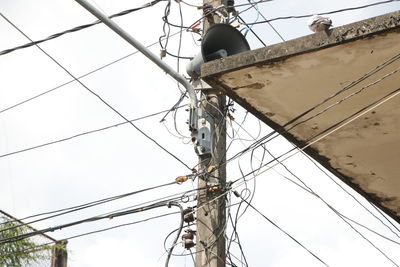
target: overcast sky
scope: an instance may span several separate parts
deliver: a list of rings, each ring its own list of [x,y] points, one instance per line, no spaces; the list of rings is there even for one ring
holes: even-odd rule
[[[0,56],[0,209],[20,218],[30,215],[72,206],[103,198],[174,181],[177,176],[189,174],[188,169],[141,134],[133,127],[127,124],[25,152],[4,156],[9,153],[122,122],[123,119],[77,82],[72,82],[36,99],[6,111],[2,110],[73,79],[35,46]],[[391,262],[353,230],[319,200],[284,178],[294,179],[283,167],[278,166],[256,178],[254,206],[261,211],[331,266],[395,266]],[[141,54],[137,53],[81,79],[83,83],[127,118],[133,119],[171,108],[182,94],[175,82]],[[163,266],[166,256],[163,245],[165,237],[179,225],[178,214],[101,233],[69,240],[69,267],[140,266]],[[104,25],[97,25],[41,44],[42,48],[74,75],[78,77],[135,51],[132,47]],[[248,210],[239,220],[237,227],[243,249],[250,266],[323,266],[318,260],[252,210]],[[34,40],[83,24],[91,23],[96,19],[73,0],[1,0],[0,12]],[[380,223],[345,193],[308,159],[300,154],[286,161],[287,166],[337,210],[382,234],[400,243],[400,238]],[[179,133],[174,129],[174,116],[168,115],[165,124],[160,123],[163,114],[135,122],[136,125],[190,167],[197,165],[197,157],[187,138],[181,138],[180,134],[189,135],[186,122],[188,115],[184,108],[177,111],[176,122]],[[36,223],[34,227],[41,229],[116,210],[195,188],[197,184],[189,181],[184,184],[169,186],[75,213]],[[299,1],[277,0],[257,5],[266,18],[293,15],[313,14],[377,2],[358,0],[305,0]],[[113,20],[145,45],[153,44],[162,34],[162,18],[167,1]],[[73,227],[48,234],[57,239],[147,218],[178,210],[171,208],[160,208],[151,211]],[[335,27],[400,9],[399,2],[330,15]],[[275,21],[273,25],[286,40],[311,34],[305,19]],[[27,39],[4,20],[0,18],[0,51],[27,43]],[[359,227],[354,226],[389,257],[400,266],[400,246],[375,235]],[[148,1],[99,0],[91,1],[108,15],[139,6]],[[233,123],[229,131],[237,131],[234,144],[228,152],[228,158],[252,143],[251,137]],[[199,52],[199,36],[183,32],[181,56],[193,56]],[[250,155],[246,155],[228,165],[228,181],[240,178],[239,165],[245,173],[251,170]],[[243,126],[253,137],[265,135],[272,130],[249,114]],[[268,46],[282,41],[265,23],[252,28]],[[291,149],[291,145],[281,137],[266,145],[277,156]],[[188,26],[201,16],[201,11],[182,4],[184,25]],[[191,256],[173,256],[169,266],[194,266]],[[178,4],[172,0],[169,21],[180,25]],[[168,51],[176,55],[179,39],[177,34],[169,39]],[[239,123],[245,118],[245,111],[235,104],[235,119]],[[249,32],[247,38],[253,50],[263,45]],[[256,10],[243,13],[243,17],[248,23],[256,20]],[[178,60],[168,56],[163,60],[176,69]],[[262,156],[262,150],[256,150],[253,156],[254,167]],[[240,259],[240,253],[236,244],[232,243],[232,253]],[[180,72],[185,75],[186,60],[181,60]],[[159,54],[159,44],[150,47],[154,53]],[[186,253],[178,243],[175,253]],[[373,210],[363,198],[355,196],[366,206]],[[201,1],[185,0],[193,4],[201,4]],[[232,195],[232,204],[239,201]],[[252,192],[254,183],[247,184]],[[168,238],[167,247],[174,239]],[[243,0],[235,4],[247,3]]]

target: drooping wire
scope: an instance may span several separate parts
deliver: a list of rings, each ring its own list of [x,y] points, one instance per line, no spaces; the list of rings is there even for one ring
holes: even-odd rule
[[[182,13],[181,4],[182,3],[178,2],[180,17],[180,25],[176,25],[169,22],[168,18],[170,14],[171,10],[171,0],[168,0],[168,2],[164,11],[164,14],[162,18],[163,22],[163,33],[159,38],[159,43],[161,48],[164,53],[170,56],[174,57],[178,59],[192,59],[192,57],[182,56],[180,54],[182,35],[183,29],[187,29],[188,28],[183,26],[183,17]],[[180,33],[180,38],[178,50],[178,55],[173,54],[168,51],[167,47],[169,43],[170,32],[171,30],[171,26],[178,28]],[[165,44],[161,43],[164,38],[165,40]]]
[[[123,115],[107,102],[99,95],[92,90],[81,81],[75,77],[75,76],[56,60],[39,46],[40,45],[35,44],[37,47],[39,49],[55,63],[89,92],[96,97],[109,108],[130,124],[139,132],[151,141],[168,154],[174,158],[188,169],[191,170],[191,169],[188,165],[175,155],[164,147],[154,139],[147,134],[130,121]],[[1,13],[0,14],[10,25],[11,25],[18,31],[28,39],[32,42],[33,42],[27,35],[7,18]]]
[[[168,17],[170,13],[171,1],[172,0],[168,0],[166,6],[164,10],[164,14],[162,18],[163,22],[163,33],[159,38],[159,43],[161,48],[165,50],[166,50],[168,45],[170,32],[170,25],[166,22],[168,22]],[[162,43],[162,39],[164,39],[165,37],[165,44]]]
[[[228,217],[231,223],[233,229],[227,249],[227,250],[230,255],[230,247],[233,240],[236,240],[240,251],[245,263],[245,266],[249,266],[248,262],[242,247],[237,229],[238,220],[240,219],[239,213],[242,203],[244,203],[244,202],[242,199],[236,211],[235,219],[233,222],[232,214],[230,213],[229,212]],[[234,239],[233,238],[233,236],[235,236]]]

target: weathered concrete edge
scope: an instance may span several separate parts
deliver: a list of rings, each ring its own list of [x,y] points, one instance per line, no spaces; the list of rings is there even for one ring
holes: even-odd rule
[[[400,11],[396,11],[390,13],[349,24],[338,27],[326,32],[317,33],[291,40],[286,42],[273,45],[267,47],[249,51],[221,59],[205,63],[201,67],[201,76],[206,79],[209,76],[219,75],[224,73],[258,64],[262,64],[266,62],[272,62],[296,55],[314,51],[352,41],[365,38],[372,35],[400,28]]]

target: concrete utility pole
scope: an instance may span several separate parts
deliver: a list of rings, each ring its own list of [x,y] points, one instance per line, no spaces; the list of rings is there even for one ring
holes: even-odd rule
[[[221,194],[226,182],[226,128],[224,112],[226,104],[226,98],[221,93],[214,89],[205,89],[198,108],[210,115],[213,119],[211,127],[211,145],[212,153],[207,155],[199,156],[199,173],[210,171],[211,175],[198,178],[198,187],[202,188],[206,186],[211,187],[216,184],[220,185],[218,189],[214,190],[200,190],[198,193],[198,207],[202,207],[197,212],[196,255],[196,267],[225,267],[226,258],[225,249],[226,205],[225,197],[222,197],[217,200],[204,205],[206,203]],[[205,19],[203,35],[211,24],[220,22],[220,17],[213,13],[210,17]],[[225,1],[219,0],[203,0],[205,9],[210,6],[215,7],[220,6]]]

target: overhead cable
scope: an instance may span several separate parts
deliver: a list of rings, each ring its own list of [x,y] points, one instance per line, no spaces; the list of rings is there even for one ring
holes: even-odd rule
[[[373,102],[354,113],[345,119],[333,125],[327,129],[318,134],[314,136],[308,141],[306,145],[297,150],[304,150],[315,143],[325,138],[345,126],[367,113],[397,96],[400,95],[400,88],[397,88],[378,100]],[[267,163],[262,165],[256,170],[249,172],[246,176],[250,175],[256,171],[258,171],[256,176],[248,178],[244,181],[239,182],[242,178],[242,177],[231,182],[231,185],[236,184],[234,187],[230,186],[228,190],[205,203],[195,208],[199,209],[206,205],[207,203],[215,201],[220,198],[223,197],[231,191],[234,190],[248,181],[252,180],[279,164],[280,163],[275,163],[271,166],[267,166],[272,162]],[[296,148],[293,149],[291,149],[278,157],[276,158],[282,158],[281,162],[284,161],[299,153],[299,151],[292,153]],[[262,170],[260,169],[267,167],[266,169]]]
[[[242,154],[248,152],[256,147],[260,146],[260,144],[268,142],[277,137],[279,132],[288,132],[294,128],[305,122],[299,122],[286,129],[285,128],[290,125],[297,121],[320,106],[324,104],[335,97],[348,90],[352,88],[374,74],[400,59],[400,53],[384,61],[383,63],[376,66],[360,77],[349,83],[323,100],[319,103],[315,105],[298,115],[291,119],[281,126],[263,137],[242,151],[233,156],[226,161],[228,162],[236,158]],[[398,71],[393,71],[390,73],[385,75],[369,85],[363,87],[361,90],[363,90],[381,81],[387,77],[396,73]],[[337,105],[344,101],[339,101],[333,105]],[[328,109],[323,112],[318,114],[319,116],[328,110]],[[355,94],[350,95],[354,96]]]
[[[259,175],[267,171],[279,163],[273,163],[276,164],[272,166],[268,166],[268,164],[272,163],[278,159],[282,158],[282,162],[297,154],[300,150],[304,150],[312,145],[317,142],[323,139],[357,119],[367,113],[397,96],[400,94],[400,87],[391,91],[387,94],[379,99],[365,106],[354,113],[350,115],[344,119],[332,125],[326,129],[316,134],[305,141],[306,145],[300,148],[295,147],[282,154],[271,161],[267,163],[260,167],[261,168],[267,167],[267,169],[260,171],[256,169],[246,174],[246,177],[252,175],[255,171],[259,171],[258,175]],[[234,183],[237,182],[243,178],[239,178],[234,181]],[[248,180],[255,179],[253,178],[249,178]]]
[[[57,230],[60,230],[74,226],[86,223],[93,222],[106,219],[110,219],[142,212],[161,207],[168,206],[169,208],[173,204],[169,202],[161,202],[159,203],[155,203],[150,205],[129,210],[110,214],[102,216],[97,216],[84,219],[63,224],[56,226],[50,227],[40,230],[34,231],[16,236],[8,237],[0,239],[0,245],[17,241],[28,238],[45,233],[49,232],[53,232]]]
[[[285,41],[285,39],[283,37],[273,25],[269,22],[267,22],[270,27],[279,37],[284,43]],[[261,17],[266,21],[267,21],[267,18],[261,13],[263,12],[260,12],[259,8],[253,5],[252,8],[254,8]],[[251,1],[252,0],[248,0],[249,4]]]
[[[126,117],[107,102],[98,94],[96,93],[87,86],[81,81],[75,77],[75,76],[56,60],[39,46],[39,45],[36,44],[37,48],[39,49],[47,56],[56,64],[61,68],[69,75],[80,84],[88,91],[93,95],[95,96],[103,103],[114,112],[117,114],[131,125],[139,132],[151,141],[168,154],[174,158],[188,169],[191,170],[191,169],[188,165],[175,155],[164,147],[154,139],[147,134],[134,124],[127,119]],[[32,41],[27,35],[7,18],[1,13],[0,14],[0,15],[11,25],[18,31],[28,39]]]
[[[398,232],[398,233],[394,231],[394,230],[381,219],[370,210],[364,205],[352,194],[343,186],[340,184],[334,179],[323,169],[306,153],[303,151],[301,151],[303,155],[309,159],[311,163],[317,167],[320,171],[340,188],[348,195],[357,203],[362,207],[371,215],[379,221],[383,225],[387,228],[394,234],[398,237],[400,238],[399,234],[400,230],[389,220],[382,213],[370,200],[366,199],[371,206],[381,214],[381,216],[385,218]]]
[[[0,56],[14,51],[17,50],[30,47],[59,37],[66,34],[79,31],[93,26],[102,23],[100,22],[102,21],[99,20],[95,21],[95,22],[83,25],[77,26],[68,30],[53,34],[43,39],[35,41],[32,41],[26,44],[12,48],[1,51],[0,52]],[[140,7],[126,10],[117,13],[110,16],[109,18],[113,18],[126,15],[133,12],[149,7],[150,7],[164,0],[155,0],[153,1],[145,4]]]
[[[318,195],[309,187],[296,175],[282,162],[280,161],[263,145],[263,149],[269,153],[273,157],[273,161],[276,160],[280,164],[293,176],[303,184],[303,186],[285,176],[279,173],[278,174],[287,180],[293,183],[308,193],[319,198],[322,200],[324,200]],[[343,218],[352,222],[383,238],[396,244],[400,245],[400,243],[381,234],[361,224],[342,214],[332,207],[326,203],[330,208],[338,215]],[[323,170],[310,159],[313,163],[333,181],[339,186],[348,194],[354,198],[357,202],[359,204],[378,220],[385,226],[391,230],[392,232],[398,236],[394,231],[379,218],[369,210],[360,202],[352,195],[341,186],[335,181]],[[308,155],[301,150],[302,153],[309,157]],[[259,161],[262,165],[263,160]]]
[[[59,89],[71,83],[76,81],[75,79],[71,79],[71,80],[45,91],[41,93],[26,99],[20,102],[14,104],[6,108],[4,108],[0,110],[0,114],[7,111],[29,102],[40,97]],[[138,50],[129,54],[114,60],[108,63],[90,71],[80,76],[76,77],[78,80],[104,69],[129,57],[139,53],[139,51]],[[146,46],[146,48],[149,48],[159,43],[156,41]],[[179,34],[179,31],[174,33],[169,36],[171,37],[175,36]]]
[[[171,111],[171,109],[167,109],[162,111],[161,111],[147,115],[137,118],[119,123],[96,129],[84,132],[67,137],[48,142],[33,146],[2,154],[1,153],[0,158],[6,157],[25,152],[37,149],[48,146],[67,141],[80,137],[91,134],[107,130],[112,129],[119,126],[149,118],[158,115]],[[174,108],[178,109],[183,107],[187,105],[182,105]]]
[[[234,192],[236,196],[241,198],[245,203],[258,213],[265,219],[271,223],[274,226],[290,238],[304,249],[315,258],[319,261],[326,266],[330,266],[322,260],[322,259],[317,256],[310,250],[306,247],[300,242],[287,232],[284,230],[274,222],[261,212],[250,203],[240,196],[240,194],[235,191],[236,192]]]
[[[394,90],[385,96],[378,100],[366,106],[349,117],[333,125],[316,136],[314,136],[311,140],[318,136],[323,135],[312,141],[313,142],[306,141],[307,145],[306,145],[300,149],[303,150],[308,147],[329,135],[348,124],[366,113],[379,106],[400,94],[400,88]],[[339,217],[346,221],[350,227],[364,239],[369,243],[376,249],[386,258],[396,266],[399,266],[387,255],[381,250],[373,243],[363,235],[344,219],[345,218]],[[276,163],[269,167],[268,164],[272,162],[271,160],[269,163],[265,164],[261,167],[268,166],[268,168],[258,173],[257,176],[267,171],[275,166],[280,163]],[[299,152],[297,152],[290,154],[282,159],[282,161],[286,160]],[[279,158],[293,151],[295,149],[291,149],[286,153],[278,157]],[[244,181],[248,181],[256,178],[255,176],[249,178]],[[236,188],[245,182],[242,182],[235,186]],[[238,181],[242,179],[242,178],[235,180]],[[250,175],[253,171],[246,175]],[[215,200],[220,197],[219,195]]]
[[[326,12],[318,13],[320,15],[327,15],[332,14],[349,11],[361,9],[370,7],[383,4],[400,1],[400,0],[386,0],[388,1],[383,1],[365,5],[354,7],[352,7],[336,10]],[[311,17],[316,14],[306,14],[304,15],[300,15],[286,16],[278,17],[262,21],[260,21],[252,23],[246,23],[249,25],[254,25],[258,24],[269,23],[273,21],[291,19],[295,19]]]
[[[118,195],[101,199],[70,207],[51,211],[39,213],[37,214],[28,216],[23,218],[17,219],[12,220],[11,222],[16,222],[19,224],[16,226],[0,230],[0,233],[11,229],[16,228],[23,226],[28,226],[31,224],[48,219],[56,217],[70,213],[78,211],[92,207],[106,203],[117,200],[137,194],[156,189],[164,187],[178,183],[174,181],[169,183],[163,184],[142,189],[131,192]],[[31,221],[27,223],[24,223],[21,221],[42,216],[46,215],[51,215],[46,217]],[[58,213],[52,216],[54,213]],[[6,223],[2,223],[1,225]],[[10,221],[6,222],[9,223]]]
[[[393,263],[395,264],[393,260],[390,258],[380,249],[371,241],[349,223],[346,219],[350,220],[355,223],[355,221],[350,219],[346,216],[342,214],[338,211],[332,206],[323,198],[313,190],[301,179],[288,168],[284,163],[277,160],[279,164],[283,166],[286,170],[288,172],[305,186],[308,190],[305,190],[309,193],[310,193],[319,199],[331,210],[344,222],[353,230],[369,243],[376,249],[384,256]],[[374,233],[377,234],[376,232],[366,227],[365,228],[369,230],[370,230]],[[269,154],[274,158],[275,158],[274,154]],[[391,239],[384,237],[388,240],[393,241]],[[382,237],[383,236],[379,234],[378,235]],[[358,223],[357,223],[358,225],[362,225]],[[396,242],[394,242],[399,244],[400,244],[400,243]]]
[[[161,218],[172,215],[178,214],[181,212],[179,211],[175,211],[177,212],[172,212],[159,215],[136,221],[135,221],[128,223],[121,224],[114,226],[100,229],[71,236],[63,238],[62,240],[70,240],[83,237],[89,235],[107,231],[115,229],[132,225],[150,221],[156,219]],[[0,260],[1,258],[2,257],[6,257],[17,254],[22,253],[26,254],[31,253],[37,252],[41,248],[43,248],[56,243],[58,241],[54,241],[50,242],[47,242],[47,243],[28,248],[21,250],[5,254],[0,255]]]

